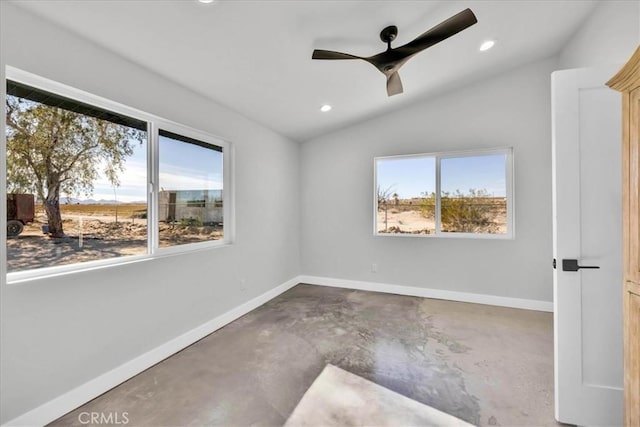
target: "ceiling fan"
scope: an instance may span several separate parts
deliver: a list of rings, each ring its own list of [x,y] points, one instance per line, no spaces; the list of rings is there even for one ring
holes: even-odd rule
[[[398,72],[401,66],[418,53],[444,40],[477,23],[477,19],[473,12],[468,8],[442,22],[419,36],[412,41],[400,47],[391,48],[391,42],[396,38],[398,31],[397,26],[389,26],[383,29],[379,38],[388,45],[387,50],[369,57],[362,57],[340,52],[317,49],[313,51],[312,59],[332,60],[359,59],[369,62],[385,75],[387,79],[387,92],[389,97],[404,92]]]

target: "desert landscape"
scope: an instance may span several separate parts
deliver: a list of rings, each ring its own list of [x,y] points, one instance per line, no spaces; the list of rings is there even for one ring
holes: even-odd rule
[[[442,232],[464,232],[498,234],[506,234],[507,224],[507,210],[506,199],[502,197],[442,197]],[[378,204],[376,229],[378,233],[399,234],[433,234],[435,230],[435,202],[433,198],[412,198],[410,199],[401,199],[381,200]]]
[[[41,205],[36,205],[35,221],[24,226],[24,231],[17,237],[7,239],[7,262],[8,272],[21,271],[147,253],[147,205],[141,204],[62,204],[61,209],[65,233],[64,238],[50,238],[42,229],[48,223]],[[472,232],[502,234],[506,232],[506,202],[505,198],[476,197],[446,198],[442,197],[442,231],[447,232]],[[413,198],[382,201],[378,206],[376,227],[379,233],[400,234],[433,234],[435,230],[435,208],[432,198]],[[199,220],[184,220],[159,222],[159,248],[183,244],[222,239],[223,235],[222,224],[202,225]]]
[[[7,272],[21,271],[131,255],[147,254],[147,206],[143,204],[60,204],[66,237],[53,239],[42,231],[47,222],[46,216],[41,205],[36,205],[35,221],[24,226],[24,230],[19,236],[7,239]],[[159,226],[159,246],[164,247],[197,242],[222,239],[223,235],[222,225],[199,225],[193,221],[161,222]]]

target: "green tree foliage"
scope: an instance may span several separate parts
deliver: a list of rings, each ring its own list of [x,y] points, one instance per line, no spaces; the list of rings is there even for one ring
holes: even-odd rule
[[[467,195],[457,190],[453,195],[447,192],[443,192],[441,199],[441,222],[443,230],[451,232],[482,233],[494,233],[498,231],[498,225],[495,221],[495,214],[493,205],[489,200],[490,196],[486,190],[480,190],[470,189]]]
[[[95,181],[99,175],[101,166],[105,175],[114,187],[119,185],[118,174],[123,170],[125,159],[133,153],[133,144],[143,141],[145,132],[89,116],[7,95],[7,109],[6,119],[7,129],[7,184],[9,192],[26,192],[35,193],[42,202],[48,219],[49,231],[52,237],[63,237],[64,233],[59,204],[61,194],[92,194]]]
[[[436,198],[435,192],[423,192],[421,194],[423,198],[421,204],[421,211],[422,215],[426,218],[435,219],[435,212]]]
[[[481,233],[494,233],[498,231],[500,225],[495,221],[496,215],[496,207],[492,202],[489,193],[485,190],[470,189],[466,195],[458,190],[452,194],[448,192],[443,192],[441,199],[441,226],[443,231],[452,232]],[[436,196],[435,192],[424,192],[422,195],[421,212],[424,217],[429,218],[435,218],[435,214]]]

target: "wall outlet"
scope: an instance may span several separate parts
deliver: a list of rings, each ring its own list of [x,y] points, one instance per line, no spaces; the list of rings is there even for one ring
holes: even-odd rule
[[[245,278],[241,278],[239,281],[240,283],[240,287],[239,287],[242,292],[246,291],[246,280]]]
[[[378,268],[378,267],[376,263],[372,263],[371,268],[371,272],[376,273]]]

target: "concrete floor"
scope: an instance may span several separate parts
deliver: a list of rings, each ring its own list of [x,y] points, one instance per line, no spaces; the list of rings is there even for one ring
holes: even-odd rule
[[[308,285],[298,285],[282,295],[51,424],[55,426],[88,426],[86,412],[98,412],[122,418],[125,414],[130,426],[234,425],[282,425],[313,381],[329,363],[423,403],[477,425],[557,425],[553,416],[553,314],[530,311]]]

